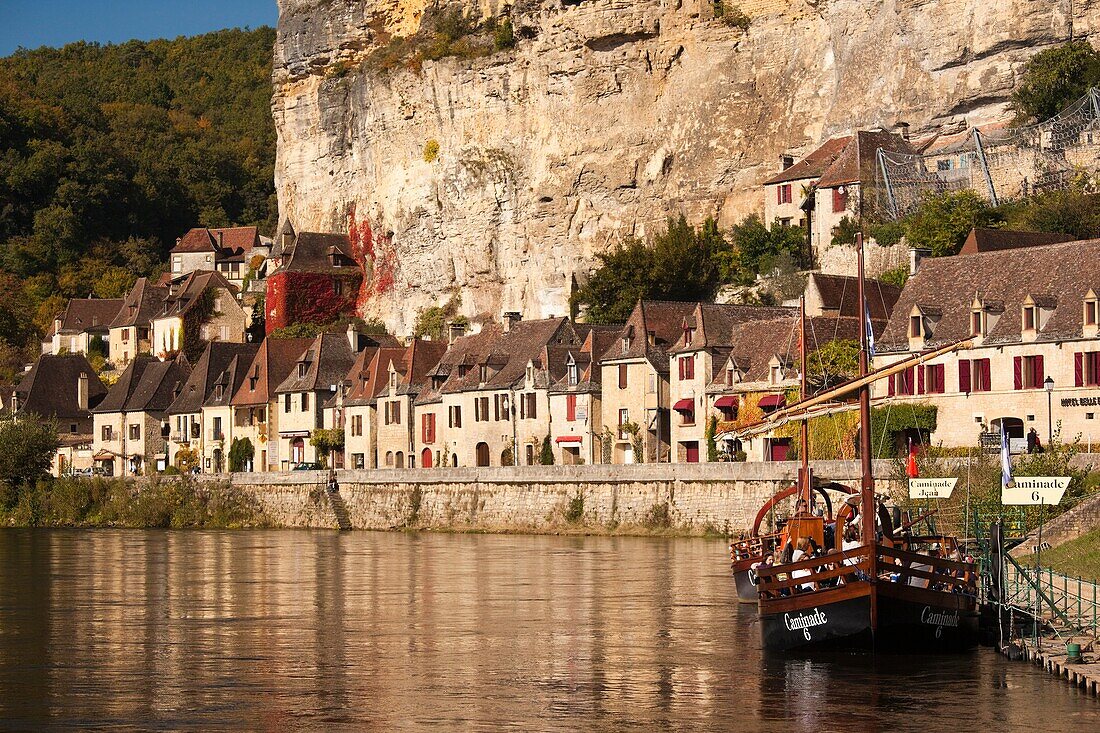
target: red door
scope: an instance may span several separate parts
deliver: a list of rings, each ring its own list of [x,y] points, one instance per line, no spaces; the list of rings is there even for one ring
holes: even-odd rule
[[[784,461],[788,460],[788,455],[790,447],[790,440],[783,439],[781,440],[772,440],[770,444],[770,461]]]
[[[425,448],[422,452],[421,463],[421,468],[432,468],[432,453],[430,449]]]
[[[689,463],[699,463],[699,447],[697,442],[685,443],[685,461]]]

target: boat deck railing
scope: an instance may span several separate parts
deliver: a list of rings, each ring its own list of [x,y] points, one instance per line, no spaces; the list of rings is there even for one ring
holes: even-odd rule
[[[837,551],[797,562],[756,569],[761,598],[766,600],[798,594],[819,592],[842,586],[857,580],[868,580],[871,572],[871,549],[865,545],[843,552]],[[877,544],[876,549],[876,562],[878,581],[902,584],[944,592],[958,593],[977,597],[978,574],[975,565]]]
[[[751,537],[734,542],[730,544],[731,563],[736,563],[755,558],[761,558],[775,551],[782,533],[772,533]]]

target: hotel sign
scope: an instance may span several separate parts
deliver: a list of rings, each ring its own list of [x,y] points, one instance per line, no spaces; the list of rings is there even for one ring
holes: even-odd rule
[[[1063,398],[1059,401],[1062,407],[1100,407],[1100,397],[1072,397],[1068,398]]]
[[[1070,477],[1015,477],[1013,486],[1002,488],[1002,503],[1006,505],[1057,505],[1061,500],[1070,482]]]
[[[958,478],[914,478],[909,480],[909,498],[914,499],[927,499],[931,498],[942,499],[949,499]]]

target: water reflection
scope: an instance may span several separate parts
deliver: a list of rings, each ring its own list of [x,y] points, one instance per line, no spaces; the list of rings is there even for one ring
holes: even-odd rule
[[[467,729],[865,730],[974,728],[1025,729],[1100,723],[1100,704],[1024,665],[1009,664],[987,651],[950,659],[853,657],[797,658],[762,654],[751,608],[738,608],[719,542],[615,538],[565,538],[310,532],[85,532],[0,530],[0,726],[11,728],[106,726],[153,728],[280,730],[299,728],[393,729],[430,726]]]

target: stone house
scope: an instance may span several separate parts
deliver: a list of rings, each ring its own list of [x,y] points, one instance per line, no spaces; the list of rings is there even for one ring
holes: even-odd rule
[[[808,213],[813,207],[813,190],[823,172],[831,166],[851,141],[851,135],[828,140],[796,163],[792,155],[784,154],[780,159],[781,171],[763,182],[764,194],[764,224],[770,228],[777,223],[781,226],[793,226],[806,227],[808,219]]]
[[[9,414],[16,419],[53,420],[57,424],[61,445],[51,462],[54,475],[61,475],[75,468],[80,469],[91,467],[94,420],[91,412],[105,397],[107,390],[83,354],[43,354],[23,376],[11,393],[8,408]]]
[[[109,325],[109,338],[111,361],[118,367],[123,367],[139,354],[152,354],[152,319],[163,311],[163,305],[169,294],[169,289],[155,285],[143,276],[137,280],[114,318]]]
[[[359,292],[364,280],[362,256],[355,251],[347,234],[296,232],[286,221],[272,248],[271,255],[272,265],[278,265],[269,272],[266,281],[266,328],[268,333],[286,326],[299,323],[329,323],[344,315],[355,315]]]
[[[149,355],[140,355],[132,358],[120,377],[97,407],[92,410],[94,418],[93,446],[95,463],[109,476],[140,475],[164,470],[168,463],[167,409],[180,393],[190,373],[190,367],[183,357],[163,362]]]
[[[855,273],[854,247],[832,247],[834,229],[846,218],[857,222],[877,204],[878,191],[876,186],[879,148],[889,152],[914,155],[918,152],[903,136],[880,130],[857,132],[847,138],[847,143],[833,161],[820,175],[814,188],[812,205],[809,209],[811,250],[814,259],[825,271],[851,275]],[[872,269],[876,271],[883,268],[871,264]]]
[[[670,364],[669,385],[672,410],[670,432],[672,461],[692,463],[706,460],[707,454],[705,435],[708,419],[714,414],[712,400],[706,391],[718,369],[726,364],[741,326],[752,321],[772,321],[790,317],[795,314],[791,308],[722,304],[699,303],[682,321],[680,337],[669,351]],[[779,340],[788,334],[782,331],[774,334]],[[775,346],[788,347],[780,342]]]
[[[218,341],[210,343],[197,361],[178,395],[169,406],[165,413],[169,422],[168,463],[179,466],[180,451],[184,449],[195,454],[199,461],[200,470],[204,472],[215,472],[218,460],[225,466],[225,457],[229,446],[225,439],[226,424],[203,424],[203,405],[214,391],[215,383],[239,354],[252,355],[256,354],[256,345]]]
[[[152,319],[153,350],[159,358],[168,358],[178,353],[183,353],[196,362],[207,344],[213,342],[244,343],[249,319],[237,300],[238,289],[217,273],[199,270],[190,273],[177,285],[163,302],[160,312]]]
[[[388,380],[388,365],[391,360],[400,359],[403,352],[403,347],[370,345],[360,351],[344,382],[343,397],[336,409],[343,409],[343,416],[326,417],[325,424],[341,424],[345,432],[345,448],[346,466],[353,469],[378,468],[378,442],[376,428],[376,397]]]
[[[428,468],[438,465],[442,457],[433,446],[435,425],[432,418],[425,418],[427,411],[418,414],[413,405],[418,395],[430,381],[429,373],[436,367],[447,348],[447,344],[439,341],[413,340],[408,346],[398,349],[381,347],[376,355],[374,368],[378,381],[374,407],[377,466],[381,468],[412,468],[418,466]],[[418,452],[418,440],[423,446]]]
[[[417,423],[414,433],[416,455],[420,456],[422,467],[426,450],[432,458],[432,465],[455,466],[459,458],[451,448],[461,437],[466,419],[472,419],[472,413],[464,414],[462,406],[454,396],[444,400],[443,388],[464,378],[475,365],[489,355],[492,344],[503,332],[499,324],[487,324],[478,332],[467,335],[465,326],[451,324],[447,348],[436,364],[428,373],[423,387],[414,401],[414,410]]]
[[[612,463],[619,464],[641,462],[668,462],[670,458],[669,349],[681,338],[684,319],[694,311],[696,304],[691,302],[639,301],[616,339],[600,358],[602,393],[601,399],[602,425],[610,428],[613,434]],[[640,445],[642,456],[635,455],[635,441]],[[637,426],[637,438],[630,433],[630,426]]]
[[[232,398],[245,380],[259,349],[257,344],[242,344],[223,371],[215,378],[208,394],[202,404],[202,421],[206,435],[203,448],[202,461],[204,466],[209,465],[214,473],[219,473],[230,470],[229,455],[234,439],[247,436],[254,452],[243,470],[252,471],[258,458],[264,458],[258,453],[261,449],[251,438],[250,431],[243,430],[239,436],[236,430]]]
[[[588,330],[580,347],[568,346],[545,347],[542,361],[551,377],[548,389],[548,400],[550,408],[550,433],[555,452],[555,462],[564,465],[604,463],[603,442],[606,438],[603,429],[601,403],[601,388],[602,372],[598,359],[618,337],[620,326],[575,325],[579,335]],[[607,456],[610,460],[610,442]]]
[[[937,407],[936,428],[928,435],[913,431],[892,436],[901,450],[910,439],[962,448],[978,445],[980,434],[1009,433],[1014,451],[1026,447],[1025,435],[1033,428],[1045,444],[1050,433],[1060,431],[1064,441],[1079,436],[1087,443],[1100,435],[1096,420],[1100,403],[1100,273],[1091,265],[1100,251],[1098,239],[923,260],[907,282],[883,336],[876,343],[875,367],[885,366],[920,351],[972,338],[974,346],[932,360],[874,384],[873,393],[877,399],[889,398],[896,411],[908,404],[924,403]]]
[[[813,272],[809,274],[804,292],[807,317],[826,316],[859,317],[858,291],[858,281],[856,277],[826,274],[818,272]],[[869,314],[872,321],[887,321],[901,293],[901,288],[875,279],[867,278],[865,282],[865,292]]]
[[[110,358],[109,328],[123,304],[123,299],[75,298],[69,301],[64,312],[56,317],[43,345],[43,353],[58,355],[66,353],[88,355],[93,344],[99,345],[105,357]]]
[[[266,338],[259,346],[231,400],[233,411],[233,434],[239,438],[248,438],[255,449],[251,469],[262,472],[279,470],[280,462],[278,431],[279,410],[274,389],[286,379],[297,366],[298,360],[314,342],[313,338],[292,338],[286,339]]]
[[[263,258],[266,251],[256,227],[206,228],[199,227],[190,229],[183,237],[177,239],[175,246],[170,250],[170,275],[173,281],[180,281],[191,273],[202,270],[218,272],[225,280],[240,289],[249,270],[250,262],[255,255]]]
[[[277,405],[279,466],[285,470],[303,462],[310,463],[319,461],[317,449],[309,443],[313,432],[323,427],[323,406],[342,385],[356,358],[345,333],[323,333],[315,338],[312,343],[298,359],[288,375],[274,390]]]

